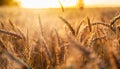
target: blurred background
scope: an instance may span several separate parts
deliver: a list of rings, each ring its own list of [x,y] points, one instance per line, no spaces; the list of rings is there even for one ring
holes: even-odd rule
[[[14,6],[26,8],[60,8],[61,6],[61,5],[65,7],[68,7],[73,8],[74,7],[81,8],[86,7],[84,8],[88,7],[86,8],[91,7],[120,7],[120,0],[1,0],[0,3],[1,6]]]

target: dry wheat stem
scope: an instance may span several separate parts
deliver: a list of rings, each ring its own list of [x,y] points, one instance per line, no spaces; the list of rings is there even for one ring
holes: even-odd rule
[[[13,30],[15,30],[15,26],[9,18],[9,22],[12,27]]]
[[[108,55],[109,59],[111,66],[110,64],[111,68],[112,69],[119,69],[116,64],[116,60],[115,62],[116,59],[114,57],[114,52],[111,47],[111,42],[110,41],[112,40],[107,40],[106,42],[106,46],[103,46],[106,51]],[[118,62],[118,61],[117,60],[117,62]]]
[[[49,57],[48,53],[44,50],[43,53],[44,58],[45,56],[47,67],[46,65],[47,68],[45,69],[48,69],[52,61]]]
[[[17,27],[9,18],[9,22],[12,27],[12,28],[15,32],[19,32],[19,35],[20,33],[22,37],[25,41],[25,37],[23,33],[19,27]]]
[[[54,48],[55,49],[54,51],[55,51],[55,61],[56,61],[56,63],[57,65],[60,64],[60,60],[59,59],[61,58],[59,56],[60,55],[60,46],[62,45],[60,44],[60,38],[57,31],[56,31],[56,29],[55,29],[56,38],[55,38],[55,48]],[[55,37],[55,36],[54,36]]]
[[[40,15],[38,18],[39,22],[40,30],[42,37],[44,35],[43,32],[43,26],[42,25]]]
[[[46,42],[47,38],[45,37],[43,27],[40,16],[38,18],[39,20],[40,32],[43,39],[46,44],[48,44]]]
[[[85,20],[81,20],[81,21],[77,28],[76,33],[76,37],[78,34],[81,26],[84,21]]]
[[[106,34],[105,33],[100,27],[98,31],[102,33],[102,34]]]
[[[27,43],[27,47],[29,47],[29,32],[27,28],[27,36],[26,41]]]
[[[18,26],[17,29],[17,30],[24,40],[26,39],[25,35],[24,34]]]
[[[27,69],[29,68],[27,64],[24,63],[15,57],[10,53],[6,50],[5,50],[2,52],[12,60],[19,64],[20,65],[21,65]]]
[[[25,42],[26,43],[25,52],[27,58],[31,57],[30,56],[29,54],[30,50],[29,37],[28,32],[28,28],[27,30],[27,34]]]
[[[49,56],[49,60],[51,61],[51,57],[52,58],[48,48],[47,49],[48,45],[45,39],[46,39],[43,33],[43,29],[42,24],[40,19],[40,15],[38,19],[39,19],[39,22],[40,30],[42,37],[44,46],[42,47],[45,48],[46,51],[48,56]]]
[[[3,42],[0,38],[0,45],[3,50],[5,50],[3,49],[7,50],[4,44],[3,43]]]
[[[91,46],[94,38],[96,37],[94,37],[95,33],[92,33],[90,37],[89,38],[88,43],[89,41],[88,46]]]
[[[48,48],[48,45],[44,39],[43,40],[43,47],[45,50],[48,56],[48,58],[50,61],[51,62],[53,61],[51,60],[52,58],[51,54]]]
[[[64,8],[60,0],[58,0],[59,3],[61,7],[62,11],[63,12],[64,12]]]
[[[68,21],[63,18],[64,17],[59,16],[59,17],[68,27],[74,36],[75,36],[75,31]]]
[[[112,26],[119,18],[120,20],[120,15],[119,15],[115,17],[111,20],[110,25]]]
[[[24,63],[15,57],[10,53],[9,53],[5,47],[5,46],[2,40],[0,40],[0,46],[2,46],[3,50],[2,49],[2,53],[9,57],[10,59],[21,65],[27,69],[29,68],[27,64]]]
[[[112,69],[119,69],[119,66],[115,63],[119,62],[115,60],[117,59],[113,57],[116,56],[114,54],[111,50],[109,53],[109,58],[111,65]]]
[[[5,28],[3,23],[1,22],[2,29],[4,29]]]
[[[115,31],[115,28],[111,27],[109,24],[100,22],[94,22],[96,23],[91,23],[91,25],[100,25],[110,28],[115,34],[116,29]],[[86,26],[85,28],[89,27],[90,26]]]
[[[89,46],[93,44],[92,43],[98,40],[105,39],[107,37],[105,36],[100,36],[102,37],[97,37],[92,39],[89,44]]]
[[[93,62],[94,61],[95,61],[97,65],[101,63],[99,60],[100,59],[96,57],[98,56],[93,52],[93,49],[89,49],[89,50],[84,46],[83,46],[80,44],[72,37],[67,34],[67,36],[69,39],[70,40],[70,44],[74,45],[76,49],[77,49],[82,52],[82,54],[86,56],[88,59],[89,60]],[[92,56],[93,55],[95,56]]]
[[[81,43],[80,45],[76,40],[71,37],[72,36],[67,35],[70,40],[70,43],[75,46],[75,48],[82,52],[89,60],[90,58],[90,53],[92,53],[88,50],[86,50],[86,48],[82,46],[81,47]]]
[[[18,34],[6,31],[7,30],[0,29],[0,33],[2,33],[15,37],[19,39],[21,39],[23,38],[19,35]]]
[[[116,67],[119,69],[120,68],[120,64],[119,61],[115,55],[116,54],[113,54],[113,58],[115,62]]]
[[[90,19],[87,17],[88,24],[90,32],[92,32],[92,26],[90,22]]]
[[[61,45],[60,37],[56,29],[55,30],[56,35],[57,39],[57,42],[60,47]]]
[[[101,36],[99,29],[99,27],[100,26],[96,25],[96,31],[99,37],[100,36]]]
[[[87,36],[86,34],[86,37],[82,40],[81,44],[82,46],[86,44],[86,43],[90,37],[89,33]],[[91,34],[91,33],[90,32],[90,34]],[[84,34],[83,33],[83,35],[84,35]],[[81,35],[81,37],[82,37],[82,36]]]

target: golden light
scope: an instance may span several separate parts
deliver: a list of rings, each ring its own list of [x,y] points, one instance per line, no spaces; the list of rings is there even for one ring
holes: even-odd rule
[[[116,7],[120,6],[120,0],[84,0],[85,7]]]
[[[84,3],[85,7],[96,6],[95,4],[99,1],[97,0],[98,1],[94,0],[84,0]]]
[[[21,3],[22,7],[27,8],[60,8],[60,5],[58,0],[21,0]],[[63,6],[66,7],[75,6],[77,2],[77,0],[60,0]]]

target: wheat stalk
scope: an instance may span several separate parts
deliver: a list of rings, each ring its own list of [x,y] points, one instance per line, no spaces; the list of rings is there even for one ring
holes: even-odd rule
[[[106,49],[109,59],[111,66],[112,69],[119,69],[119,65],[117,65],[117,62],[119,62],[115,60],[117,60],[113,51],[111,47],[110,46],[111,42],[110,44],[110,40],[107,40],[106,42],[106,46],[104,48]]]
[[[91,42],[93,42],[97,40],[105,39],[107,37],[105,36],[100,36],[102,37],[97,37],[92,40]]]
[[[75,31],[68,21],[63,18],[64,17],[59,16],[59,17],[68,27],[74,36],[75,36]]]
[[[0,38],[0,45],[3,50],[7,50],[6,49],[5,45],[4,45],[2,40]]]
[[[29,67],[27,66],[28,65],[24,63],[15,57],[6,50],[4,50],[3,53],[10,58],[10,59],[14,61],[20,65],[22,65],[22,68],[25,69],[29,69]]]
[[[3,23],[1,22],[2,29],[6,28],[5,27]]]
[[[25,68],[26,69],[31,69],[28,65],[21,61],[15,57],[10,53],[9,53],[5,47],[5,46],[2,40],[0,40],[0,44],[3,49],[2,52],[4,54],[12,60],[19,64],[20,66],[21,64],[23,69]]]
[[[43,42],[42,40],[43,45],[42,49],[46,50],[44,52],[45,57],[46,55],[46,60],[49,68],[49,65],[52,61],[52,57],[50,52],[48,48],[48,43],[47,45],[46,39],[43,33],[43,29],[42,24],[40,18],[40,16],[38,17],[39,21],[40,30],[42,37]]]
[[[69,39],[71,44],[75,46],[75,48],[82,52],[85,56],[86,55],[87,58],[90,58],[90,53],[91,53],[88,49],[87,51],[85,47],[81,46],[81,44],[80,44],[72,37],[68,35],[67,36]]]
[[[92,26],[89,18],[87,17],[88,24],[90,32],[92,32]]]
[[[90,24],[94,26],[95,25],[100,25],[110,28],[115,34],[116,29],[115,31],[115,28],[111,27],[109,24],[101,22],[94,22],[96,23],[92,23]],[[86,26],[85,28],[89,27],[90,26]]]
[[[17,30],[24,40],[27,38],[25,36],[19,27],[17,27]]]
[[[119,18],[120,20],[120,15],[119,15],[115,17],[110,21],[110,26],[112,26]]]
[[[17,27],[9,18],[9,22],[12,27],[12,29],[16,32],[17,32],[21,35],[24,40],[26,39],[23,33],[19,27]]]
[[[99,30],[97,31],[99,31],[103,34],[104,34],[106,33],[102,30],[104,29],[99,28]]]
[[[9,22],[12,27],[13,30],[15,30],[15,26],[11,20],[9,18]]]
[[[49,58],[48,62],[52,62],[52,57],[50,52],[48,48],[47,49],[47,45],[43,40],[43,48],[47,55],[46,54],[47,58],[48,60]]]
[[[64,8],[60,0],[58,0],[59,3],[63,12],[64,12]]]
[[[84,21],[85,20],[81,20],[81,21],[76,30],[76,37],[78,34],[81,26]]]
[[[7,30],[0,29],[0,33],[5,33],[3,34],[9,35],[15,37],[19,39],[21,39],[23,38],[19,35],[15,33],[6,31]]]

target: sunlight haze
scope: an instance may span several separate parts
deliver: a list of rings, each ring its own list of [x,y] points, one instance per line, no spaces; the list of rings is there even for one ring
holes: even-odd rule
[[[60,7],[59,1],[57,0],[21,0],[22,6],[22,7],[31,8],[56,8]],[[67,7],[76,5],[77,1],[76,3],[76,0],[60,0],[62,4],[62,5]]]
[[[58,0],[20,0],[21,2],[22,7],[27,8],[60,8],[60,5]],[[120,0],[83,0],[84,2],[84,7],[116,7],[120,6]],[[77,4],[77,0],[60,0],[63,6],[66,7],[76,6]]]
[[[116,7],[120,6],[120,0],[84,0],[85,6],[88,7],[92,7],[90,6],[95,7]]]

